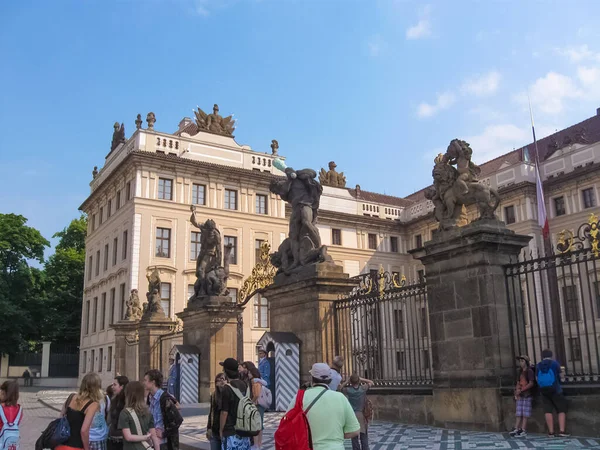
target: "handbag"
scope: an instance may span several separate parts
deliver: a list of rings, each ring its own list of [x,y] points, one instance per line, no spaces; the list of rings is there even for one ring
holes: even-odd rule
[[[129,412],[136,427],[136,431],[137,431],[135,435],[139,436],[143,436],[141,425],[138,417],[134,409],[130,408],[125,409]],[[147,441],[142,441],[141,444],[145,447],[143,448],[148,449],[152,447]]]

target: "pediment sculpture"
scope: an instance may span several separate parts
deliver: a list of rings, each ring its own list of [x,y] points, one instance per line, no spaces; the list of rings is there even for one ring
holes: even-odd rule
[[[329,171],[325,171],[322,167],[319,174],[319,179],[320,183],[324,186],[338,187],[343,188],[346,186],[346,178],[343,172],[338,172],[335,170],[337,166],[334,161],[328,163]]]
[[[224,136],[233,137],[233,133],[235,129],[235,121],[232,115],[224,118],[219,114],[219,108],[217,104],[214,104],[213,111],[212,113],[208,114],[198,107],[198,110],[194,112],[196,119],[196,123],[198,130]]]

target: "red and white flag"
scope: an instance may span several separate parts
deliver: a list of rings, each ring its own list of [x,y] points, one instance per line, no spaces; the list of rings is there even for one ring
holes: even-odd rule
[[[536,173],[536,191],[537,203],[538,219],[538,223],[542,230],[543,236],[546,239],[549,235],[549,225],[547,216],[544,196],[542,182],[540,175],[538,162],[536,161],[535,167]]]
[[[546,211],[543,187],[539,167],[539,156],[532,112],[531,105],[529,102],[532,131],[535,149],[536,191],[538,218],[538,225],[541,227],[544,239],[549,237],[549,225]]]

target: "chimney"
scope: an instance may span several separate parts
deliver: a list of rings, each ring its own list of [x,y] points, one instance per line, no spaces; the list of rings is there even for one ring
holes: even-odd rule
[[[183,129],[193,121],[188,117],[184,117],[180,122],[178,126],[178,131],[180,131]]]
[[[357,184],[355,189],[357,198],[360,198],[361,196],[361,189],[360,185]]]

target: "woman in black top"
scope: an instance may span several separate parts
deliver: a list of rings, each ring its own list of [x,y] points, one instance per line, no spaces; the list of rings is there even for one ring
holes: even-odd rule
[[[70,426],[70,438],[63,444],[58,446],[55,450],[90,450],[89,437],[89,433],[92,421],[95,414],[99,408],[99,404],[103,396],[101,389],[101,379],[98,374],[92,372],[84,376],[81,383],[79,393],[70,396],[64,406],[62,414],[66,416]]]
[[[215,378],[215,391],[211,394],[210,403],[210,409],[207,426],[207,434],[206,436],[210,443],[211,450],[221,450],[220,423],[220,415],[222,407],[221,396],[222,388],[227,381],[224,373],[220,373]]]
[[[113,380],[112,388],[114,393],[108,415],[109,434],[108,443],[108,450],[123,450],[123,437],[122,430],[119,429],[118,424],[119,417],[125,406],[125,386],[130,382],[126,376],[118,376]]]

